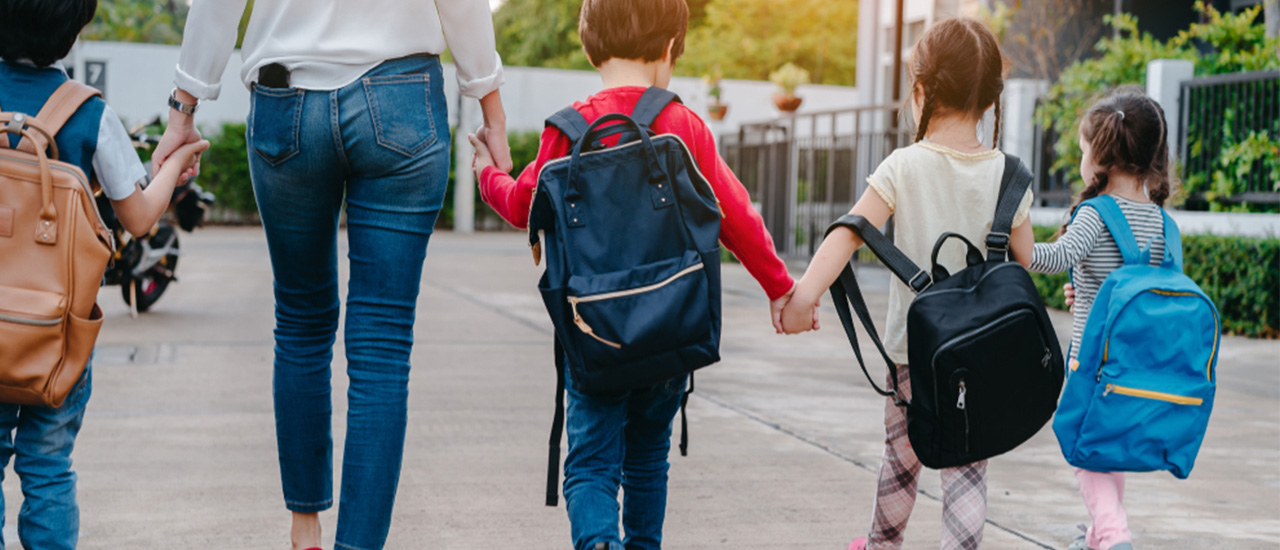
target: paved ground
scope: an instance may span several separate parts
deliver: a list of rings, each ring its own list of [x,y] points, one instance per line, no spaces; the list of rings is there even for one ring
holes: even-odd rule
[[[270,391],[272,344],[271,279],[260,229],[212,229],[182,236],[181,282],[150,313],[131,321],[115,288],[104,289],[100,300],[107,312],[86,425],[75,454],[83,513],[82,549],[286,549],[288,528],[277,477]],[[407,450],[389,549],[568,548],[568,524],[563,510],[542,507],[545,449],[554,385],[548,324],[533,286],[537,273],[518,234],[438,235],[431,246],[419,308]],[[698,392],[690,405],[692,448],[688,458],[673,457],[667,547],[677,549],[839,549],[868,526],[881,445],[883,402],[867,388],[830,310],[823,332],[793,337],[776,337],[768,323],[764,296],[744,270],[726,268],[724,362],[698,376]],[[1132,476],[1127,504],[1138,548],[1280,548],[1280,342],[1227,338],[1223,341],[1219,401],[1192,479],[1180,482],[1165,473]],[[1063,548],[1086,517],[1071,475],[1048,428],[1026,445],[990,466],[990,509],[985,548]],[[925,473],[906,548],[937,548],[941,522],[937,474]],[[335,362],[337,450],[340,454],[346,379],[340,352]],[[20,494],[12,477],[5,485],[8,548],[18,548],[13,527]],[[872,288],[884,289],[884,273],[863,270]],[[331,544],[335,512],[325,512],[327,544]],[[884,308],[883,292],[868,295],[873,307]],[[1061,314],[1054,319],[1064,331],[1070,320]]]

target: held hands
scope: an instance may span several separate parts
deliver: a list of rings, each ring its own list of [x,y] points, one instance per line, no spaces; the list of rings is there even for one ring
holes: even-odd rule
[[[485,168],[490,167],[497,167],[493,155],[488,146],[485,139],[479,135],[470,133],[467,137],[474,150],[474,154],[472,166],[476,181],[480,181],[481,175]],[[486,129],[482,128],[477,132],[482,135],[486,133]]]
[[[816,298],[806,298],[797,293],[782,311],[781,323],[786,334],[797,334],[813,330],[819,330],[820,326],[817,308],[820,300]]]
[[[201,141],[202,137],[191,116],[171,109],[169,123],[161,139],[152,152],[153,170],[157,173],[176,151],[183,146]],[[182,175],[183,179],[194,177],[199,171],[199,153],[190,164],[184,163],[185,169]]]

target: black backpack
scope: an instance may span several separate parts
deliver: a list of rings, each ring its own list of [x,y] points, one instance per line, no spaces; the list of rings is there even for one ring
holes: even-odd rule
[[[986,236],[987,257],[963,235],[947,232],[939,238],[933,250],[930,272],[923,271],[863,216],[844,215],[829,228],[846,227],[857,233],[884,264],[917,294],[909,307],[907,324],[912,398],[908,404],[898,396],[896,366],[887,354],[873,324],[852,269],[847,265],[830,289],[840,319],[864,373],[876,391],[906,407],[909,441],[922,464],[933,469],[948,468],[976,462],[1008,452],[1035,435],[1054,414],[1064,377],[1062,352],[1044,305],[1026,269],[1008,259],[1011,223],[1032,176],[1015,156],[1007,155],[992,231]],[[850,308],[850,303],[892,372],[893,392],[882,389],[871,378],[861,354]],[[967,248],[967,267],[953,275],[936,262],[941,247],[952,237],[963,241]]]

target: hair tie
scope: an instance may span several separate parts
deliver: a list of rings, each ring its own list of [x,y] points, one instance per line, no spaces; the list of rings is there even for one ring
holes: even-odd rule
[[[1117,110],[1116,113],[1118,113],[1120,116],[1121,120],[1123,120],[1125,116],[1125,113],[1121,110]]]

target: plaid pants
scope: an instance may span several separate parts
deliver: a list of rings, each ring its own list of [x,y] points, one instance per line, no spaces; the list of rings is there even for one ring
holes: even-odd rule
[[[886,444],[879,475],[878,488],[874,508],[874,520],[868,539],[868,550],[895,550],[899,548],[917,495],[917,484],[922,466],[911,447],[908,437],[905,409],[894,405],[892,399],[886,398],[885,424],[886,428]],[[943,494],[943,529],[941,546],[942,550],[969,550],[979,548],[982,540],[986,511],[986,460],[963,466],[940,470]],[[906,365],[898,365],[899,388],[903,399],[909,401],[911,396],[910,375]]]

